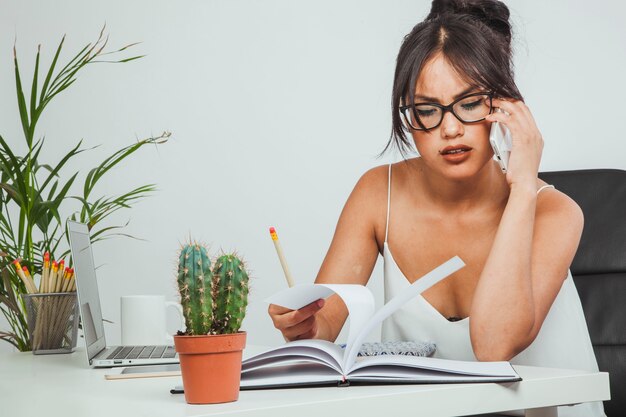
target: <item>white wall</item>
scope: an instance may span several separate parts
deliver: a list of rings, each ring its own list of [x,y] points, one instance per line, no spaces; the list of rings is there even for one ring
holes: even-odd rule
[[[120,1],[0,1],[0,134],[19,150],[24,149],[15,96],[11,47],[16,43],[24,78],[30,78],[37,44],[42,43],[42,62],[49,63],[61,35],[67,34],[64,58],[96,37],[105,21],[112,48],[142,40],[133,50],[148,57],[126,65],[96,65],[87,69],[70,89],[51,104],[40,123],[38,134],[47,136],[47,159],[51,163],[82,137],[87,147],[102,144],[64,172],[65,176],[79,170],[82,175],[108,154],[138,138],[168,130],[173,132],[170,142],[157,148],[147,148],[108,175],[97,191],[109,195],[149,182],[157,183],[160,192],[115,219],[119,222],[131,220],[127,231],[145,241],[118,238],[95,246],[104,316],[116,323],[106,325],[108,341],[119,343],[119,296],[129,294],[163,294],[175,300],[174,273],[177,247],[190,235],[223,250],[237,249],[248,260],[253,276],[251,303],[244,325],[251,343],[274,344],[282,342],[267,315],[262,299],[286,286],[267,228],[276,226],[297,282],[312,282],[331,240],[338,215],[357,178],[370,167],[398,159],[397,154],[375,159],[390,133],[390,94],[395,58],[403,36],[429,12],[429,1],[318,1],[268,0]],[[626,7],[616,1],[514,1],[508,1],[515,27],[517,81],[546,140],[541,170],[613,167],[626,169],[623,105],[626,89],[622,76],[626,73],[626,31],[622,20]],[[373,289],[381,291],[381,263],[373,274]]]

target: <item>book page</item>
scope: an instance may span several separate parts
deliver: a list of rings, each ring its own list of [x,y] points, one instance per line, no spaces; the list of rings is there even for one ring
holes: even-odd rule
[[[349,312],[349,327],[348,337],[346,345],[349,346],[353,345],[357,337],[362,331],[363,328],[368,325],[375,311],[375,301],[373,295],[369,289],[363,285],[349,284],[302,284],[284,290],[266,299],[266,302],[292,309],[299,309],[321,298],[325,298],[335,293],[340,296],[346,305]]]
[[[372,292],[366,287],[361,285],[347,284],[317,284],[325,286],[333,291],[342,298],[349,312],[348,318],[349,322],[348,336],[346,346],[350,346],[354,344],[357,337],[368,324],[370,322],[375,310],[375,302]]]
[[[433,285],[465,266],[464,262],[459,257],[455,256],[415,281],[406,291],[391,300],[374,315],[375,305],[374,298],[370,290],[366,286],[351,284],[303,284],[288,288],[266,299],[266,302],[295,310],[303,307],[321,298],[325,298],[335,293],[341,297],[349,310],[349,329],[346,347],[341,364],[345,374],[355,361],[365,337],[379,324],[403,305]]]
[[[370,332],[376,326],[409,301],[433,285],[465,266],[464,262],[457,256],[455,256],[423,276],[410,285],[407,290],[392,299],[383,306],[359,331],[352,342],[347,344],[342,368],[348,371],[355,361],[359,350],[365,338]]]
[[[288,386],[329,384],[330,383],[335,385],[344,378],[334,370],[320,365],[321,364],[292,362],[273,367],[259,368],[243,374],[240,383],[240,389],[262,388],[281,387]]]
[[[342,374],[341,364],[343,356],[343,349],[339,346],[329,341],[316,339],[307,339],[289,342],[284,345],[277,348],[273,348],[247,359],[242,362],[242,375],[250,370],[260,367],[277,364],[297,358],[304,360],[314,361],[325,364],[329,367],[335,370],[338,374]]]
[[[334,293],[332,290],[321,284],[299,284],[293,287],[287,288],[263,300],[270,304],[274,304],[294,310],[299,309],[319,299],[325,299]]]
[[[464,361],[436,358],[401,355],[380,355],[382,356],[360,357],[352,367],[348,376],[357,375],[378,375],[392,377],[400,377],[408,372],[409,374],[417,372],[430,371],[445,374],[470,376],[485,377],[493,377],[516,378],[518,375],[509,362],[503,361],[486,362],[470,361]]]

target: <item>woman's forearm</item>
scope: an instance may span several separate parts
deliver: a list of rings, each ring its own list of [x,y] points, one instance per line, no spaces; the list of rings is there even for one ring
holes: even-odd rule
[[[316,315],[317,334],[316,339],[322,339],[334,342],[338,336],[348,316],[348,312],[343,302],[337,295],[333,295],[325,300],[325,305]]]
[[[512,188],[491,249],[475,291],[470,316],[470,333],[475,355],[480,360],[507,360],[523,349],[534,324],[534,306],[531,277],[531,256],[536,204],[536,192],[534,187],[518,187]]]

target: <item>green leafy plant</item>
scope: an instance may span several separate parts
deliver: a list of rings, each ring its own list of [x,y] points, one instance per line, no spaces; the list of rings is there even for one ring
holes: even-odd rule
[[[177,277],[177,283],[186,323],[186,335],[226,334],[237,333],[245,316],[249,289],[249,275],[244,263],[236,254],[224,254],[218,257],[212,266],[207,249],[199,243],[189,243],[180,249]]]
[[[136,44],[131,44],[112,51],[105,51],[108,40],[103,28],[95,42],[88,44],[63,65],[59,64],[65,36],[59,44],[49,67],[40,74],[40,46],[37,52],[29,97],[25,95],[16,50],[14,46],[14,69],[18,108],[26,146],[25,154],[20,155],[0,134],[0,308],[11,329],[7,331],[0,331],[0,338],[22,351],[31,350],[28,334],[24,303],[21,297],[27,290],[11,266],[11,260],[20,259],[33,275],[40,274],[43,262],[43,255],[47,250],[52,258],[61,259],[68,255],[66,221],[70,219],[88,223],[93,242],[116,235],[125,235],[121,231],[126,225],[99,226],[103,220],[119,210],[130,208],[132,204],[156,190],[154,184],[143,185],[120,195],[94,197],[96,186],[107,172],[144,146],[164,143],[170,135],[168,131],[160,135],[140,140],[115,152],[86,174],[81,195],[70,195],[79,172],[64,176],[61,170],[68,170],[78,155],[91,148],[84,148],[81,140],[64,155],[55,165],[42,161],[42,152],[45,142],[45,137],[36,139],[36,127],[45,109],[55,97],[70,87],[76,80],[77,74],[90,64],[99,63],[124,63],[138,59],[143,56],[114,58]],[[69,209],[71,201],[75,210]]]

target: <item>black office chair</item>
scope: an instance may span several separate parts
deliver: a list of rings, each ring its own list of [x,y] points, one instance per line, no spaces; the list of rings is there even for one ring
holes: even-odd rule
[[[581,300],[599,369],[610,373],[611,400],[603,403],[607,417],[626,416],[626,171],[609,169],[546,172],[540,174],[541,179],[551,184],[577,202],[584,212],[585,224],[580,244],[570,269]]]

